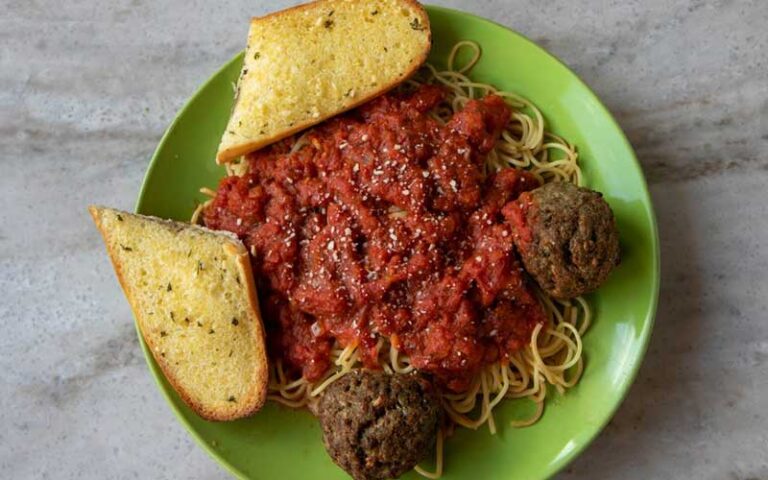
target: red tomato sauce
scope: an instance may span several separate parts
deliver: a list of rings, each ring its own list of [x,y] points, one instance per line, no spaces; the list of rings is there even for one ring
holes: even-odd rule
[[[321,377],[330,366],[330,353],[334,343],[359,346],[365,366],[378,367],[377,340],[383,336],[410,357],[413,365],[453,391],[466,390],[479,370],[527,344],[534,326],[546,317],[526,279],[514,249],[512,226],[505,221],[501,210],[521,193],[539,186],[530,174],[510,168],[484,177],[484,161],[510,117],[510,110],[500,97],[492,95],[471,101],[444,126],[428,114],[446,95],[440,87],[423,86],[411,94],[387,94],[355,110],[317,126],[305,135],[306,145],[291,153],[292,140],[280,142],[246,157],[250,170],[243,176],[224,177],[213,201],[203,213],[206,226],[237,233],[251,252],[271,354],[312,381]]]

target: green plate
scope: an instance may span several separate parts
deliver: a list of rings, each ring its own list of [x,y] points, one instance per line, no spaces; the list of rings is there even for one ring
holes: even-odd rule
[[[583,450],[607,423],[623,399],[638,370],[651,333],[659,287],[659,262],[657,233],[653,210],[641,170],[625,135],[599,100],[577,76],[551,55],[521,35],[479,17],[444,8],[428,7],[433,33],[432,62],[441,63],[454,43],[467,38],[480,43],[484,55],[471,74],[474,78],[520,94],[539,105],[550,129],[577,144],[587,185],[604,193],[615,213],[621,235],[623,257],[620,267],[590,300],[597,317],[584,339],[586,370],[579,384],[562,398],[551,392],[542,419],[532,427],[517,429],[507,426],[507,421],[532,411],[530,401],[505,402],[496,416],[500,432],[492,437],[486,428],[476,431],[461,429],[446,442],[445,479],[496,478],[528,480],[552,476]],[[270,403],[252,418],[228,423],[212,423],[199,419],[173,392],[142,342],[148,365],[177,416],[206,451],[237,477],[267,479],[347,479],[325,454],[317,421],[305,411],[295,411]],[[136,208],[141,213],[186,220],[202,197],[197,190],[202,186],[215,188],[224,171],[213,162],[218,143],[227,121],[233,98],[232,82],[237,79],[242,59],[240,54],[223,67],[186,104],[163,137],[151,161]],[[411,472],[407,478],[421,478]]]

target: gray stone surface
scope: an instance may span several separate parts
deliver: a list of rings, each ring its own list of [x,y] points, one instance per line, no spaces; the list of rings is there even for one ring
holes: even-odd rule
[[[141,356],[127,307],[84,207],[91,201],[131,209],[150,155],[165,127],[189,95],[244,44],[248,16],[287,6],[291,1],[245,2],[163,1],[0,1],[0,267],[0,478],[226,478],[226,473],[193,444],[156,389]],[[616,115],[636,149],[648,177],[660,224],[663,266],[663,284],[656,329],[644,366],[624,405],[596,442],[560,476],[564,479],[768,479],[768,95],[768,4],[764,1],[546,1],[451,1],[441,3],[492,18],[525,34],[559,56],[590,84]]]

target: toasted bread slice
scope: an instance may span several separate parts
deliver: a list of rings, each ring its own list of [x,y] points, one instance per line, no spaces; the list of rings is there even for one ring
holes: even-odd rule
[[[431,45],[431,33],[427,14],[415,0],[320,0],[252,20],[232,114],[219,146],[217,157],[218,163],[225,163],[359,105],[393,88],[417,70],[427,58]]]
[[[103,207],[91,206],[89,210],[103,237],[118,278],[133,311],[144,339],[165,376],[187,405],[204,418],[210,420],[231,420],[252,414],[262,406],[266,398],[268,371],[264,334],[248,255],[242,243],[233,235],[187,224],[134,214]]]

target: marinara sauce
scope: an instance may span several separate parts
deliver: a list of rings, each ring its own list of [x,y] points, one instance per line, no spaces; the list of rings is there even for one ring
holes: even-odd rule
[[[300,370],[307,380],[318,380],[331,365],[330,353],[335,340],[343,346],[357,344],[367,367],[378,368],[377,342],[382,336],[410,357],[412,364],[455,392],[467,389],[482,366],[499,360],[528,343],[533,327],[546,317],[525,278],[513,245],[511,226],[505,222],[500,210],[522,192],[539,186],[528,173],[509,168],[484,176],[484,161],[510,117],[510,110],[500,97],[493,95],[470,101],[443,126],[428,113],[445,98],[445,90],[436,86],[422,86],[413,93],[384,95],[353,111],[320,124],[305,135],[295,152],[290,151],[295,139],[284,141],[247,156],[248,172],[243,175],[223,178],[215,198],[203,213],[206,226],[236,233],[250,250],[272,357],[281,359],[290,368]]]

